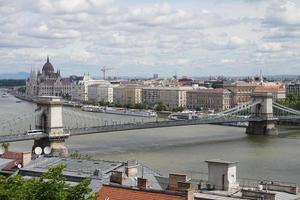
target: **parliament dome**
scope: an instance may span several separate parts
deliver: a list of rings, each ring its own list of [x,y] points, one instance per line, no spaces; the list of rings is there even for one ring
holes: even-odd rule
[[[47,75],[53,73],[54,73],[54,68],[50,62],[49,61],[49,57],[47,57],[47,61],[44,65],[42,69],[42,73]]]

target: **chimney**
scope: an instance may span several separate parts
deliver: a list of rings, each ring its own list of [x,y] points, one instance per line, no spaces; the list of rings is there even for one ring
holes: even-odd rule
[[[131,161],[127,161],[127,166],[125,166],[125,172],[128,177],[137,176],[138,174],[138,165],[137,160],[129,160]]]
[[[113,171],[110,177],[110,182],[113,183],[119,184],[122,185],[123,181],[123,174],[124,176],[123,172],[115,171]]]
[[[186,191],[190,189],[191,189],[191,183],[189,182],[178,182],[177,185],[178,189],[177,187],[177,191]]]
[[[28,164],[31,160],[31,156],[32,156],[31,152],[23,152],[22,155],[22,165],[24,166]]]
[[[137,181],[137,187],[140,189],[148,189],[149,187],[148,180],[144,178],[138,178]]]
[[[178,182],[180,182],[185,183],[187,180],[187,176],[185,175],[173,174],[169,174],[169,188],[167,188],[171,191],[177,191],[178,189]]]

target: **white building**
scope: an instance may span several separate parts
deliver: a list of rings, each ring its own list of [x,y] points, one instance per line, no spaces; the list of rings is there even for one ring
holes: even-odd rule
[[[89,101],[98,102],[108,102],[112,103],[113,101],[113,87],[109,84],[93,84],[88,86],[88,99]]]
[[[109,81],[103,80],[95,80],[91,78],[89,74],[85,74],[82,79],[72,84],[72,100],[84,102],[82,101],[88,101],[89,99],[89,92],[88,87],[92,85],[109,85],[110,83]]]

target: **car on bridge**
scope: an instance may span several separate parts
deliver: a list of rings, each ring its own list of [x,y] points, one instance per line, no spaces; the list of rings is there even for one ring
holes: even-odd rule
[[[28,130],[26,133],[26,135],[37,135],[45,133],[44,132],[44,131],[39,129],[35,129],[33,130]]]

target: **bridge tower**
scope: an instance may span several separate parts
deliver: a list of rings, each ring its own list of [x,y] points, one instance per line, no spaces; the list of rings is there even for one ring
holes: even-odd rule
[[[50,155],[55,156],[60,156],[64,157],[68,156],[68,150],[65,144],[65,139],[69,137],[69,134],[64,132],[63,128],[62,113],[62,102],[60,97],[52,96],[43,96],[39,97],[36,103],[38,108],[35,110],[39,113],[36,116],[36,129],[40,129],[44,131],[48,136],[47,138],[37,139],[34,142],[33,148],[33,152],[36,147],[40,147],[44,151],[45,148],[51,149]]]
[[[273,117],[273,104],[272,106],[273,100],[272,93],[263,91],[258,91],[260,92],[254,92],[251,97],[253,102],[260,102],[251,108],[251,117],[249,118],[260,118],[260,121],[250,121],[248,127],[246,128],[246,132],[247,134],[260,135],[277,135],[278,131],[276,127],[275,128],[275,123],[278,119]]]

